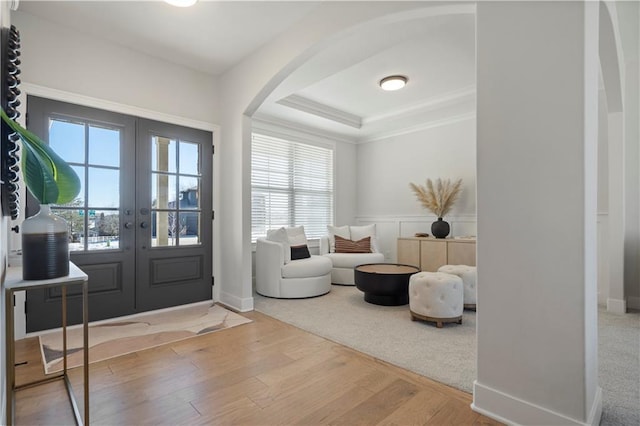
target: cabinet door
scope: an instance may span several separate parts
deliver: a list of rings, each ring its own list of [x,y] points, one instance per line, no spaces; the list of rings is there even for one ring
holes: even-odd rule
[[[447,264],[447,241],[428,240],[421,240],[421,261],[420,263],[422,271],[436,272],[440,266]]]
[[[476,266],[476,256],[475,243],[471,242],[452,242],[454,241],[448,243],[448,264],[455,265],[461,265]]]
[[[402,239],[398,239],[397,244],[397,255],[398,263],[402,264],[415,266],[419,268],[420,266],[420,243],[418,240]]]

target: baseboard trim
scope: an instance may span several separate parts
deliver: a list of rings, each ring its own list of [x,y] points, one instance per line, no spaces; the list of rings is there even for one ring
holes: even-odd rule
[[[640,297],[631,296],[627,298],[627,307],[633,309],[640,309]]]
[[[586,422],[580,421],[504,393],[497,390],[481,384],[476,379],[474,383],[473,402],[471,406],[472,410],[503,423],[513,425],[542,424],[557,424],[583,426],[594,426],[599,424],[602,412],[602,392],[600,387],[597,389],[593,404],[589,411],[589,416]]]
[[[226,292],[221,291],[220,296],[220,302],[225,305],[226,305],[240,312],[248,312],[254,310],[254,301],[253,297],[247,298],[240,298],[236,296]]]
[[[627,302],[626,300],[614,299],[608,298],[606,303],[607,307],[607,311],[610,312],[618,314],[622,314],[626,313],[627,309]]]

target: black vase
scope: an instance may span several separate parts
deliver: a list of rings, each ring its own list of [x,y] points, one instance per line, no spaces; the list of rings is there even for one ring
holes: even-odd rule
[[[432,235],[436,238],[445,238],[449,235],[450,227],[449,223],[445,221],[440,217],[438,220],[432,223],[431,230]]]

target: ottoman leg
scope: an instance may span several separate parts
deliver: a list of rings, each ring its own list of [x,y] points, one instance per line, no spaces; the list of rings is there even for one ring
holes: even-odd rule
[[[437,321],[436,324],[437,328],[443,328],[443,323],[441,321]]]
[[[460,324],[462,324],[462,318],[458,319],[457,323]]]

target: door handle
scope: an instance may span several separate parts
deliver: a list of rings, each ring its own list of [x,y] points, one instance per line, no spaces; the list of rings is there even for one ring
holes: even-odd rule
[[[133,223],[131,222],[127,222],[124,224],[124,228],[129,229],[131,229],[133,225]]]
[[[144,221],[140,223],[140,227],[144,229],[146,229],[148,227],[148,223]]]

